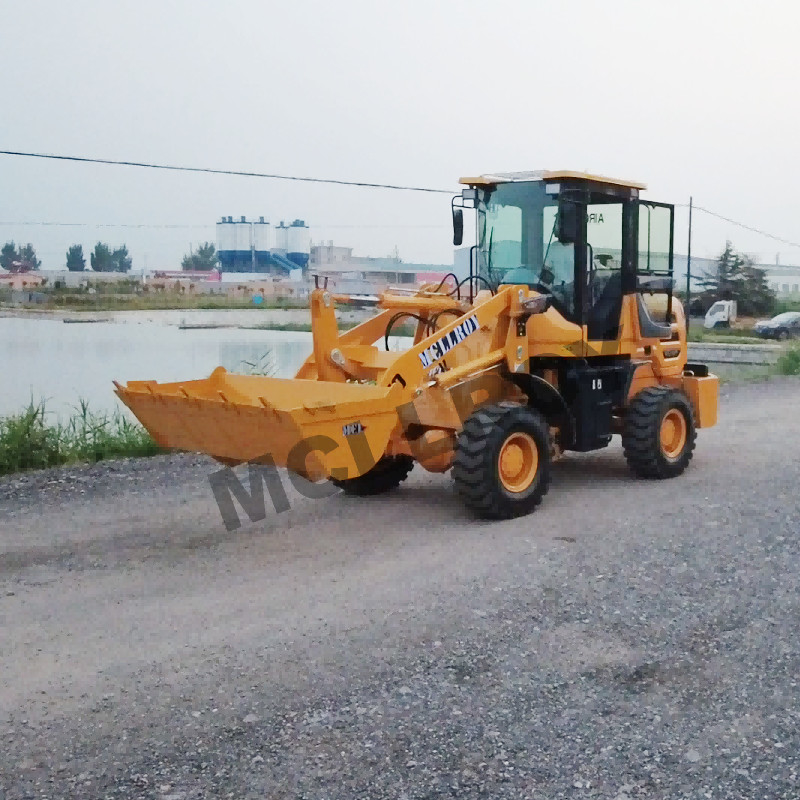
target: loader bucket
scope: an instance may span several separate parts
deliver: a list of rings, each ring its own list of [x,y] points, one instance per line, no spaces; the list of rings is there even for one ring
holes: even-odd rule
[[[384,453],[391,434],[398,422],[399,385],[385,387],[369,384],[279,378],[234,374],[219,366],[207,379],[170,383],[158,383],[154,381],[131,381],[125,386],[116,384],[116,393],[162,447],[207,453],[226,464],[247,462],[270,463],[286,467],[312,481],[327,477],[350,478],[366,473]]]

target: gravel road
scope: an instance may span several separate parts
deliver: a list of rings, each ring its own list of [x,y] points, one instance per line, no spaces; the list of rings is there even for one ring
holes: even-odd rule
[[[779,380],[724,388],[720,426],[700,433],[694,464],[682,478],[664,482],[635,481],[628,473],[619,447],[560,461],[546,502],[532,517],[500,523],[477,522],[459,505],[449,479],[416,469],[398,492],[382,497],[311,500],[291,494],[291,510],[227,532],[207,482],[218,467],[204,458],[179,455],[44,472],[0,480],[0,798],[306,798],[317,800],[368,798],[800,798],[800,380]]]

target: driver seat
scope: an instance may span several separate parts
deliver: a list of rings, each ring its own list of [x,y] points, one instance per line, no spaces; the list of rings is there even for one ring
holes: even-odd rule
[[[622,284],[621,273],[618,271],[609,276],[596,303],[591,308],[588,317],[588,338],[597,341],[612,341],[617,339],[619,335],[620,319],[622,307]]]

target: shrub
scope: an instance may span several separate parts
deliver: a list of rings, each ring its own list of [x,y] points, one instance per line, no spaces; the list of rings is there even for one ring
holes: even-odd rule
[[[46,425],[44,403],[36,405],[33,402],[20,414],[0,419],[0,474],[10,473],[30,469],[43,468],[63,463],[63,453],[58,429]]]
[[[779,374],[788,375],[800,375],[800,347],[794,346],[781,355],[777,362],[776,367]]]
[[[38,469],[76,462],[96,462],[112,458],[155,455],[162,450],[143,428],[117,411],[113,414],[92,412],[86,402],[81,400],[75,412],[66,422],[48,421],[44,403],[32,403],[21,413],[0,419],[0,475],[32,469]]]

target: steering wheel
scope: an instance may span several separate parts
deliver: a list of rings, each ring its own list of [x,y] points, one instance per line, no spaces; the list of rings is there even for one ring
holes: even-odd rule
[[[534,285],[534,287],[538,290],[551,294],[554,292],[554,286],[555,276],[551,268],[544,264]]]

